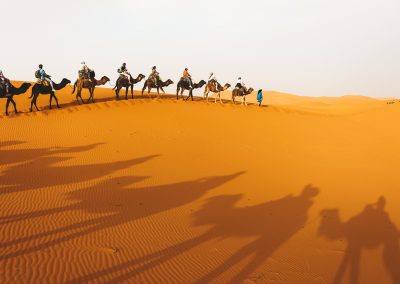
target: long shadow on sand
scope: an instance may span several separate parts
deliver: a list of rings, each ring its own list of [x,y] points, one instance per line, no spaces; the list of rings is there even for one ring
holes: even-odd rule
[[[101,143],[84,146],[74,147],[36,148],[20,149],[3,149],[6,145],[10,146],[22,143],[17,141],[12,142],[5,143],[3,147],[0,146],[1,165],[6,167],[1,173],[2,182],[0,186],[0,194],[8,194],[16,192],[32,190],[53,186],[57,186],[89,181],[103,177],[118,171],[144,162],[158,155],[155,155],[115,162],[98,163],[94,164],[64,166],[60,163],[73,159],[75,154],[92,150],[101,145]]]
[[[97,272],[75,279],[69,283],[79,283],[106,279],[112,283],[126,281],[154,268],[206,242],[213,240],[219,240],[234,237],[256,237],[256,239],[250,242],[235,252],[226,260],[209,273],[198,279],[196,283],[208,283],[239,263],[246,258],[251,257],[250,261],[241,269],[237,275],[233,275],[231,282],[240,283],[244,280],[270,257],[272,253],[288,240],[305,225],[308,219],[308,211],[313,204],[313,198],[318,195],[319,189],[312,186],[306,186],[298,196],[289,195],[280,199],[249,207],[236,207],[235,204],[241,199],[242,195],[220,196],[212,198],[194,215],[194,225],[208,225],[212,226],[207,232],[194,238],[167,248]]]
[[[96,185],[71,192],[65,197],[77,203],[63,207],[26,213],[21,216],[9,216],[2,221],[14,221],[28,218],[32,220],[39,217],[46,217],[53,214],[65,214],[69,212],[81,210],[100,214],[102,216],[85,220],[50,230],[4,242],[0,245],[4,253],[0,256],[0,260],[6,260],[42,250],[61,243],[67,241],[114,227],[143,218],[187,204],[196,200],[212,189],[218,187],[244,173],[239,172],[230,175],[209,177],[183,182],[139,188],[131,186],[148,177],[139,177],[131,176],[114,178],[101,182]],[[13,246],[26,248],[13,250],[9,253],[4,252]],[[135,161],[145,162],[154,156],[149,156]]]
[[[383,244],[383,262],[391,278],[393,283],[400,283],[400,245],[399,247],[400,232],[391,220],[388,214],[384,209],[386,202],[385,197],[380,197],[376,204],[368,204],[361,213],[353,217],[346,222],[340,220],[338,209],[325,209],[321,212],[322,218],[318,233],[332,240],[338,240],[344,238],[347,240],[347,247],[345,253],[332,283],[342,283],[347,268],[350,273],[349,278],[349,282],[354,284],[359,283],[361,254],[363,250],[376,248]]]

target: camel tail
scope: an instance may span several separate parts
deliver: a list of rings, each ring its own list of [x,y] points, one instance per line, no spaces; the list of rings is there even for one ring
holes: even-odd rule
[[[147,86],[147,80],[146,80],[142,89],[142,96]]]
[[[75,82],[74,85],[72,93],[73,95],[75,93],[77,82]]]

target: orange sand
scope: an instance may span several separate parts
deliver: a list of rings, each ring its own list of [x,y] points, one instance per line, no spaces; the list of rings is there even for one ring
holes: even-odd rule
[[[0,187],[0,283],[78,283],[82,282],[139,283],[243,283],[331,283],[336,279],[345,283],[400,283],[400,215],[399,200],[400,134],[397,127],[400,116],[400,103],[361,97],[323,98],[308,98],[270,92],[264,92],[265,107],[207,103],[202,101],[189,102],[177,101],[172,97],[165,99],[147,99],[135,94],[136,99],[115,101],[110,89],[97,89],[95,95],[98,103],[78,106],[69,87],[57,94],[63,109],[47,110],[49,96],[41,96],[37,102],[44,111],[28,113],[28,93],[16,99],[21,115],[3,116],[5,100],[1,100]],[[255,92],[248,101],[255,101]]]

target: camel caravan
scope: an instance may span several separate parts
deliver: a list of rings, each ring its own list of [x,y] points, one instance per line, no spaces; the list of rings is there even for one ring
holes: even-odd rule
[[[10,104],[13,105],[15,113],[18,113],[16,103],[13,98],[14,96],[24,94],[31,88],[31,94],[28,99],[31,99],[30,112],[35,108],[38,112],[37,100],[40,95],[49,95],[49,106],[50,110],[54,99],[57,108],[61,108],[56,93],[72,83],[66,78],[62,79],[60,83],[55,83],[43,68],[41,63],[35,73],[36,82],[32,88],[32,84],[25,82],[18,88],[12,85],[9,79],[6,78],[0,69],[0,99],[6,99],[6,115],[9,114],[8,109]],[[136,78],[131,75],[127,68],[126,63],[123,63],[121,67],[117,70],[119,76],[112,90],[115,90],[116,100],[120,99],[120,90],[125,89],[125,99],[128,99],[129,88],[133,99],[133,92],[134,86],[144,80],[142,91],[142,98],[147,88],[147,96],[150,97],[150,93],[152,89],[156,89],[157,93],[157,98],[160,98],[160,90],[165,94],[164,88],[174,84],[172,79],[162,80],[156,66],[153,66],[150,75],[146,78],[144,74],[139,74]],[[194,102],[193,90],[204,88],[203,99],[208,102],[209,95],[215,95],[215,104],[218,100],[222,104],[221,92],[227,91],[231,86],[228,82],[222,86],[212,72],[207,81],[201,80],[197,83],[192,80],[192,76],[189,73],[188,68],[185,68],[182,76],[177,84],[176,97],[178,101],[180,97],[186,101],[190,99]],[[86,63],[82,62],[78,72],[78,77],[73,86],[72,94],[76,94],[76,100],[78,104],[94,103],[95,86],[102,86],[108,83],[110,84],[110,79],[106,76],[102,76],[98,81],[94,70],[88,67]],[[232,102],[235,103],[236,97],[242,97],[242,105],[247,105],[246,97],[254,92],[254,88],[246,88],[240,76],[232,92]],[[89,99],[85,102],[82,97],[82,92],[85,88],[89,93]],[[261,107],[262,97],[262,90],[258,90],[257,99]],[[188,91],[188,97],[184,97],[184,91]]]

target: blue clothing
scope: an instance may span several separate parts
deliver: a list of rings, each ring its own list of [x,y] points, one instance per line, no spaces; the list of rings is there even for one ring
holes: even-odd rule
[[[43,69],[39,69],[40,77],[41,80],[45,80],[46,78],[46,73]]]
[[[257,95],[257,100],[260,104],[262,102],[263,98],[263,96],[262,91],[259,91]]]

